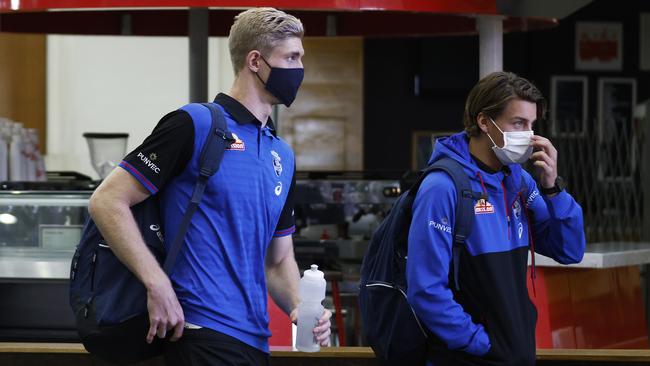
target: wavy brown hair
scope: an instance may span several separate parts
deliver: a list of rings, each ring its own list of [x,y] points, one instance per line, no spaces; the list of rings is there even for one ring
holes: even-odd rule
[[[481,79],[471,90],[467,98],[463,117],[465,129],[469,136],[475,137],[481,133],[477,123],[479,113],[483,113],[496,120],[511,100],[517,98],[537,104],[537,120],[541,120],[545,117],[547,106],[547,102],[535,85],[526,79],[518,76],[514,73],[501,71],[492,73]]]

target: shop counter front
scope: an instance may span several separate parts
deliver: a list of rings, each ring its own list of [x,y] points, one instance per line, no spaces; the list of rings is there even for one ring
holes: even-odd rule
[[[86,352],[82,345],[77,343],[0,343],[0,365],[25,366],[47,365],[52,366],[108,366],[109,364],[95,358]],[[317,366],[375,366],[380,364],[369,347],[323,347],[320,352],[312,353],[305,353],[293,350],[289,347],[271,347],[271,366],[296,366],[302,365]],[[582,349],[537,349],[537,365],[559,366],[600,365],[650,365],[650,350],[632,350],[628,349],[610,350]],[[156,358],[137,364],[139,366],[164,366],[163,358]]]
[[[536,269],[535,290],[533,290],[529,266],[528,286],[530,297],[537,307],[538,313],[536,336],[538,348],[609,349],[643,349],[649,347],[645,311],[641,289],[640,266],[650,263],[650,243],[610,243],[588,244],[582,263],[565,266],[539,254],[535,255]]]

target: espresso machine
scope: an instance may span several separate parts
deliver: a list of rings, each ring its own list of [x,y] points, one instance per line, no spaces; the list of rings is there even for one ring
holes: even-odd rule
[[[308,268],[308,264],[314,263],[319,264],[319,268],[338,271],[352,275],[357,275],[370,238],[402,190],[400,184],[401,172],[384,172],[380,173],[360,172],[297,172],[294,207],[297,233],[293,235],[296,258],[300,268]]]

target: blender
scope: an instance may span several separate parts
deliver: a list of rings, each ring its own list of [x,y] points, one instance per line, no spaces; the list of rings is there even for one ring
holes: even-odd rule
[[[111,171],[117,166],[124,156],[127,147],[128,133],[84,133],[83,136],[87,141],[90,153],[91,162],[95,170],[99,175],[102,180],[106,178]]]

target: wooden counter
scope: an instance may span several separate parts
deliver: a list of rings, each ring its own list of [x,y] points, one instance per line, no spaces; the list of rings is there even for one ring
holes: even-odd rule
[[[538,309],[538,319],[536,329],[536,345],[538,349],[552,348],[563,349],[646,349],[649,344],[641,286],[639,265],[650,263],[650,243],[611,243],[588,243],[582,263],[565,266],[555,263],[552,259],[536,254],[536,292],[532,290],[530,271],[527,277],[530,298]]]
[[[69,343],[0,343],[0,365],[31,366],[41,365],[56,366],[62,365],[77,366],[85,365],[104,366],[109,364],[96,359],[88,354],[81,344]],[[570,365],[574,366],[585,365],[650,365],[650,349],[636,350],[572,349],[538,349],[537,354],[538,365]],[[306,353],[295,351],[288,347],[271,347],[271,365],[331,365],[356,366],[379,365],[371,349],[366,347],[338,347],[324,348],[318,353]],[[142,366],[159,366],[165,364],[160,357],[140,364]]]

